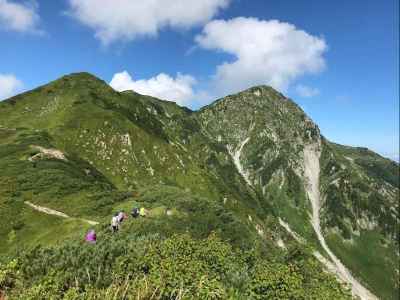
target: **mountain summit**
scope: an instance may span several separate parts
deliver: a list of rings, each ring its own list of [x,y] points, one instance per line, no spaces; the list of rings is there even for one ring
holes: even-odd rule
[[[202,274],[210,288],[201,287],[202,297],[188,287],[190,298],[228,298],[233,290],[238,299],[291,298],[346,298],[346,294],[322,269],[332,272],[341,283],[348,284],[353,295],[366,299],[393,299],[398,296],[399,172],[399,165],[366,149],[339,145],[327,140],[313,121],[290,99],[268,86],[259,86],[222,98],[196,112],[169,102],[131,92],[116,92],[103,81],[87,73],[77,73],[66,76],[39,88],[0,102],[0,239],[0,253],[14,258],[21,249],[28,251],[27,257],[44,261],[45,254],[34,251],[38,245],[45,245],[63,257],[68,249],[75,249],[72,244],[94,225],[106,241],[111,237],[106,225],[114,211],[130,210],[133,205],[146,207],[149,218],[132,221],[122,226],[121,239],[126,238],[127,245],[144,235],[150,249],[158,249],[168,257],[168,245],[186,245],[174,250],[176,254],[190,244],[190,253],[203,253],[186,260],[201,266],[192,274]],[[218,254],[218,259],[226,259],[220,266],[203,264],[208,257],[203,251],[214,245],[214,235],[221,239],[221,249],[235,249],[243,254],[226,258],[227,252]],[[140,272],[135,268],[130,271],[146,274],[156,289],[162,280],[153,276],[173,276],[158,266],[152,271],[150,262],[144,262]],[[37,288],[52,270],[46,272],[22,283],[26,290]],[[131,256],[117,255],[108,268],[113,268],[119,263],[132,267],[127,261],[140,254],[129,248]],[[276,289],[291,272],[294,276],[286,294],[276,294]],[[100,242],[95,251],[113,251],[105,242]],[[168,277],[173,290],[183,284],[176,278]],[[305,260],[293,247],[306,248],[309,254]],[[29,277],[21,259],[19,270]],[[95,289],[112,286],[111,279]],[[185,279],[189,287],[197,276]],[[192,245],[192,238],[205,249]],[[115,274],[125,274],[119,269],[112,269]],[[241,262],[233,265],[227,262],[236,259]],[[0,276],[0,290],[4,288]],[[275,263],[273,271],[267,268]],[[148,238],[156,233],[157,239]]]

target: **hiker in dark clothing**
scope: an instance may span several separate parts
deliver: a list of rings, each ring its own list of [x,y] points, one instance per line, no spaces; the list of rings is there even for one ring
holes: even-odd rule
[[[133,207],[131,214],[133,218],[135,218],[139,217],[139,209],[135,207],[134,209]]]

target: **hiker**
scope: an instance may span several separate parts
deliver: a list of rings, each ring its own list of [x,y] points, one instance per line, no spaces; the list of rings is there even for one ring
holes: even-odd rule
[[[86,242],[93,244],[95,244],[97,239],[97,234],[96,236],[95,230],[91,229],[93,230],[91,230],[87,233],[85,238]]]
[[[135,206],[132,210],[131,214],[133,218],[137,218],[139,215],[139,209],[136,207]]]
[[[125,218],[126,218],[126,214],[122,211],[120,212],[119,212],[117,216],[118,218],[118,222],[121,223],[122,223]]]
[[[146,215],[146,211],[144,207],[142,207],[141,206],[140,211],[139,213],[141,217],[145,217]]]
[[[119,229],[118,214],[117,214],[113,216],[111,222],[111,226],[113,233],[117,232]]]

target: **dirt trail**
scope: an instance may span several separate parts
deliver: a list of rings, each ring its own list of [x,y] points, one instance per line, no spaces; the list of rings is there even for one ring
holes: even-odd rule
[[[25,201],[25,204],[29,206],[35,210],[49,215],[53,215],[64,218],[69,219],[73,219],[80,220],[87,223],[91,225],[98,225],[99,223],[95,221],[88,220],[79,218],[73,218],[64,213],[45,207],[37,205],[34,204],[28,201]]]
[[[43,147],[35,145],[33,145],[30,147],[41,152],[29,158],[30,161],[34,161],[38,159],[43,159],[41,158],[47,157],[62,160],[67,160],[64,153],[59,150],[55,149],[47,149]]]
[[[307,145],[304,150],[304,174],[308,181],[306,190],[312,205],[312,217],[311,222],[321,246],[327,253],[333,264],[327,265],[328,269],[335,272],[336,274],[342,281],[351,285],[352,294],[366,300],[372,300],[379,299],[363,286],[352,276],[350,272],[333,253],[328,246],[321,231],[320,222],[320,208],[321,206],[319,186],[320,166],[319,162],[320,156],[319,144]]]

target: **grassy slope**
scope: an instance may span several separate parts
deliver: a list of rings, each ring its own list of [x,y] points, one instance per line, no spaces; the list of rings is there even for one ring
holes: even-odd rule
[[[81,221],[66,220],[36,212],[26,205],[23,201],[30,201],[61,210],[72,216],[87,217],[96,220],[109,211],[100,209],[94,212],[90,209],[97,203],[96,199],[90,200],[90,195],[95,195],[99,198],[105,195],[112,195],[114,190],[113,185],[86,162],[69,157],[67,162],[51,159],[42,160],[35,163],[28,161],[28,157],[38,152],[29,146],[38,145],[45,147],[51,147],[51,142],[49,136],[42,132],[23,130],[8,130],[0,129],[0,133],[4,138],[0,139],[0,192],[0,236],[5,239],[8,243],[1,243],[0,252],[6,252],[30,245],[34,245],[38,243],[54,242],[67,236],[81,228],[80,234],[87,228]],[[92,171],[88,176],[84,169]]]
[[[399,187],[400,181],[400,169],[398,163],[387,158],[385,158],[374,152],[366,148],[360,147],[353,147],[340,145],[331,143],[332,147],[346,158],[349,159],[361,168],[368,176],[372,177],[377,180],[386,182],[390,184],[395,187]]]
[[[396,279],[399,265],[398,246],[399,219],[398,194],[399,167],[396,163],[382,157],[364,148],[356,148],[329,143],[325,145],[322,157],[322,186],[323,192],[326,196],[326,202],[323,211],[328,245],[355,275],[359,278],[377,295],[383,299],[396,299],[399,293],[399,287]],[[362,223],[368,223],[366,217],[376,221],[372,228],[366,228]],[[381,196],[381,189],[387,190],[386,197]]]
[[[347,267],[355,273],[365,283],[367,287],[382,299],[399,299],[399,293],[396,269],[398,265],[399,260],[396,254],[396,246],[392,244],[383,246],[381,241],[382,237],[380,232],[372,231],[362,231],[359,237],[354,237],[351,242],[343,240],[341,236],[332,233],[328,235],[327,240],[330,247]]]

